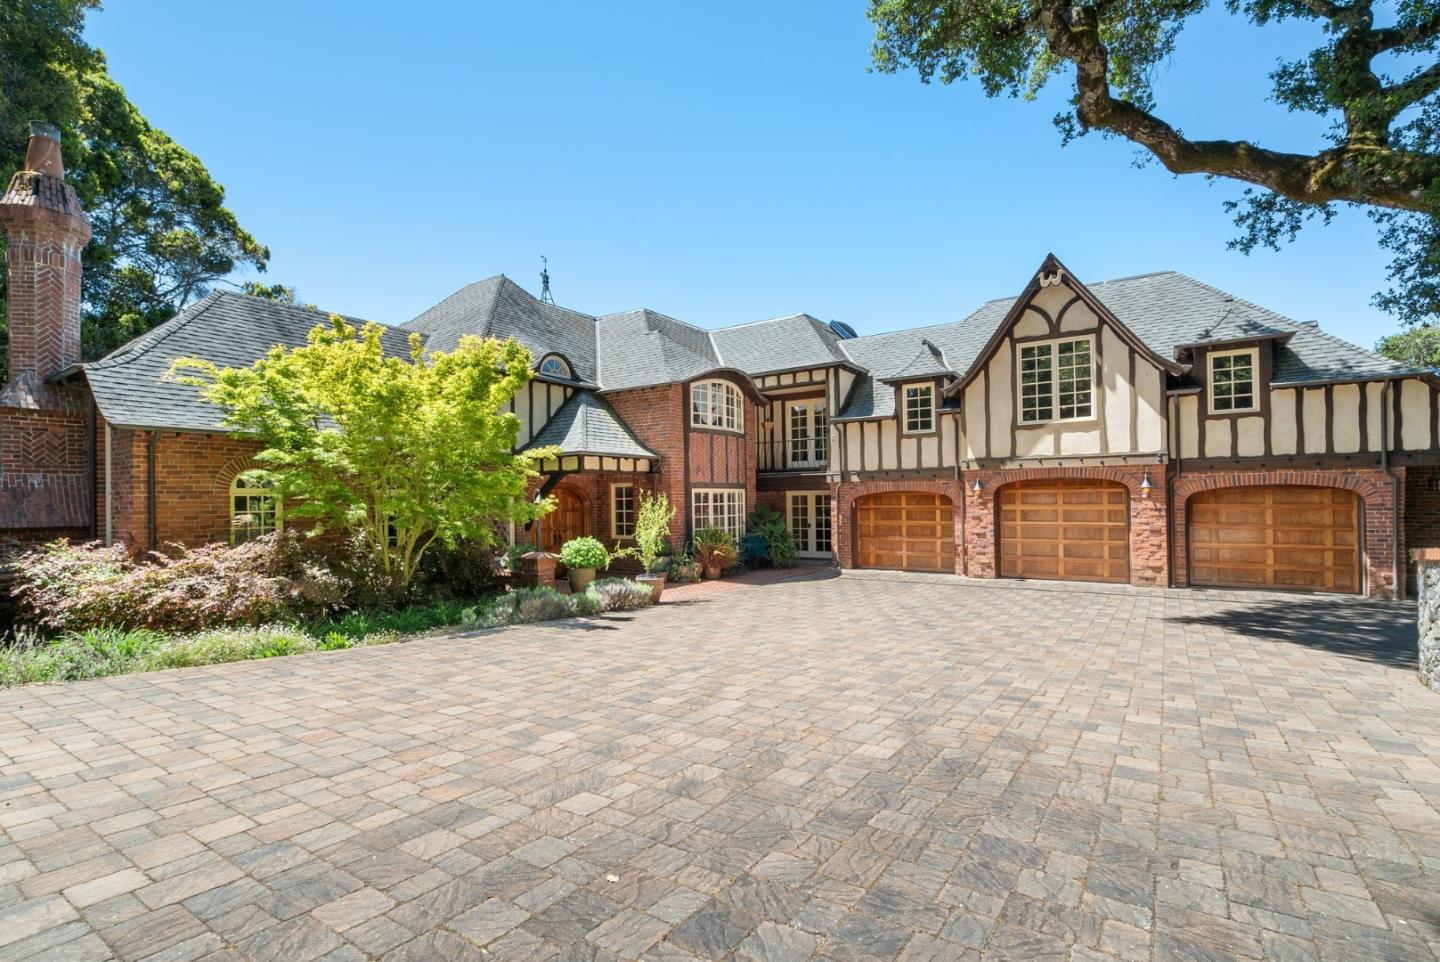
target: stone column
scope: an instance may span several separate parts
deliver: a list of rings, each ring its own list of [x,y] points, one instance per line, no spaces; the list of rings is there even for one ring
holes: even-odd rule
[[[1440,548],[1414,549],[1411,553],[1412,561],[1417,565],[1418,605],[1418,651],[1420,680],[1433,691],[1440,692]]]

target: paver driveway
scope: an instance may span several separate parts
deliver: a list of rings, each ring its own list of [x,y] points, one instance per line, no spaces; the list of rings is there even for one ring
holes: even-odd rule
[[[0,958],[248,959],[759,960],[1174,959],[1431,960],[1440,938],[1440,698],[1416,684],[1405,649],[1412,609],[1315,599],[981,584],[850,575],[745,589],[601,623],[540,626],[465,637],[0,693]]]

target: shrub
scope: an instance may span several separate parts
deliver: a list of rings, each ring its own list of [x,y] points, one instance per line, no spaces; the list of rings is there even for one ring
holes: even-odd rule
[[[735,564],[738,557],[738,550],[733,536],[727,530],[714,526],[709,526],[698,531],[694,537],[694,547],[696,559],[701,565],[707,568],[717,566],[723,569]]]
[[[463,600],[476,598],[495,593],[501,585],[500,575],[501,555],[496,546],[468,539],[453,546],[437,543],[422,558],[419,575],[421,591],[428,596]]]
[[[566,542],[562,547],[560,555],[562,563],[568,568],[579,569],[603,569],[609,566],[610,556],[603,543],[594,537],[586,536]]]
[[[310,650],[315,646],[313,640],[295,628],[284,625],[264,625],[252,627],[218,628],[173,638],[155,651],[147,660],[146,668],[172,668],[197,666],[292,654]]]
[[[153,552],[145,562],[128,559],[122,546],[76,545],[58,541],[27,553],[16,562],[14,594],[22,619],[49,631],[64,632],[106,627],[193,631],[224,624],[256,624],[313,617],[338,606],[344,594],[342,581],[303,551],[297,533],[270,534],[238,546],[214,544],[192,549],[171,544],[172,556]]]
[[[698,582],[700,578],[700,570],[699,565],[687,550],[678,554],[662,559],[656,569],[666,573],[668,581],[673,584],[682,584]]]
[[[620,578],[610,578],[594,582],[586,592],[594,594],[598,598],[601,611],[630,611],[649,606],[653,602],[650,588],[631,580]]]
[[[8,640],[0,650],[0,686],[52,681],[81,680],[140,670],[150,655],[163,642],[163,636],[148,630],[91,629],[87,631],[67,633],[49,642],[33,632],[22,632]]]
[[[521,572],[523,555],[538,550],[538,546],[531,544],[514,544],[506,547],[503,554],[503,568],[512,574]]]
[[[788,568],[794,565],[797,553],[795,542],[784,517],[781,513],[764,505],[757,505],[749,515],[748,522],[750,530],[746,538],[747,556],[746,563],[751,564],[753,558],[776,568]],[[757,540],[759,546],[751,547]]]

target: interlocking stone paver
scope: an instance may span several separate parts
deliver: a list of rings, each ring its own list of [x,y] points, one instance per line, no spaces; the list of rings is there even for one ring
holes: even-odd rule
[[[668,592],[662,608],[622,617],[426,639],[392,646],[0,692],[0,959],[514,960],[518,962],[742,962],[1063,960],[1067,962],[1440,960],[1440,698],[1413,681],[1411,608],[1314,597],[1006,583],[878,573],[825,577],[812,572]]]

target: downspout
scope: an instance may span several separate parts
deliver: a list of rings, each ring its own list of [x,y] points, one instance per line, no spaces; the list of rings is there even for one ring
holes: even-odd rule
[[[158,431],[153,430],[148,433],[147,444],[147,511],[148,543],[150,552],[158,549],[158,529],[156,503],[156,477],[155,472]]]
[[[1405,595],[1404,573],[1400,556],[1400,521],[1402,509],[1399,477],[1394,472],[1389,462],[1390,434],[1389,420],[1390,408],[1390,395],[1394,381],[1386,380],[1382,386],[1381,409],[1381,469],[1390,478],[1392,494],[1392,576],[1394,587],[1394,597],[1398,600],[1403,600]]]
[[[85,428],[86,432],[85,457],[86,471],[86,480],[90,497],[88,535],[91,540],[97,539],[99,522],[99,494],[97,472],[96,406],[92,397],[86,408]]]
[[[105,426],[104,458],[105,462],[105,527],[104,542],[107,547],[113,545],[113,461],[112,457],[113,437],[113,427],[107,419]]]
[[[1167,517],[1169,532],[1167,539],[1167,554],[1170,587],[1177,587],[1175,537],[1177,526],[1177,514],[1175,493],[1183,470],[1183,454],[1181,440],[1178,435],[1178,397],[1172,394],[1168,399],[1169,416],[1167,427],[1167,452],[1173,450],[1174,454],[1171,460],[1174,466],[1174,471],[1166,488],[1167,499],[1169,503],[1167,507]],[[1189,581],[1189,569],[1187,563],[1187,585]],[[1180,517],[1179,522],[1184,524],[1186,519]]]

